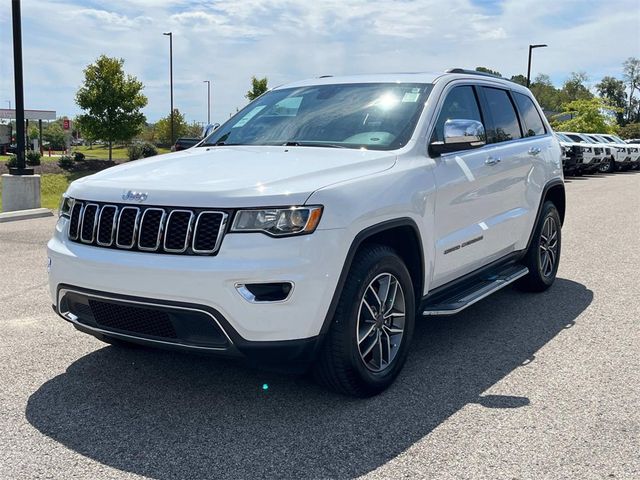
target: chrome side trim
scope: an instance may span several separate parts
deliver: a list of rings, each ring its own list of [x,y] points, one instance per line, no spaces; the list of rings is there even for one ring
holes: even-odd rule
[[[175,342],[164,341],[153,339],[149,339],[145,337],[125,334],[86,325],[78,321],[78,317],[70,312],[61,310],[61,301],[66,293],[71,292],[83,295],[89,298],[94,298],[115,301],[121,303],[175,309],[202,313],[212,318],[215,323],[225,336],[230,346],[234,345],[231,339],[217,318],[208,311],[199,309],[169,305],[143,301],[125,300],[105,295],[88,294],[79,290],[69,289],[60,289],[58,294],[57,303],[57,309],[59,314],[72,323],[94,332],[125,339],[129,339],[142,340],[146,342],[175,346],[196,350],[208,351],[224,351],[229,350],[229,347],[206,347]]]
[[[192,250],[194,253],[205,254],[210,254],[216,252],[219,248],[221,243],[228,219],[228,215],[226,212],[216,211],[203,211],[198,214],[193,231],[192,246]],[[212,250],[201,250],[195,248],[195,242],[197,234],[199,222],[203,214],[218,214],[222,215],[222,219],[219,227],[217,235],[216,242]]]
[[[140,242],[141,235],[138,235],[137,244],[138,248],[142,251],[157,251],[160,246],[163,233],[164,233],[164,224],[166,217],[166,213],[164,209],[158,208],[146,208],[143,213],[140,220],[139,231],[142,232],[144,227],[144,221],[146,214],[150,211],[158,211],[162,212],[162,214],[159,225],[158,230],[156,237],[156,242],[154,247],[143,247]]]
[[[111,246],[114,241],[114,234],[116,230],[118,222],[119,214],[119,210],[117,206],[113,205],[104,205],[100,211],[100,214],[98,220],[98,228],[96,238],[96,243],[101,246]],[[110,239],[108,243],[100,242],[100,227],[102,223],[102,216],[106,209],[115,209],[114,215],[110,231]]]
[[[138,227],[140,216],[140,209],[137,207],[126,206],[121,209],[118,218],[118,224],[116,232],[115,242],[116,246],[120,248],[131,249],[135,245]],[[126,210],[136,210],[136,216],[134,222],[133,232],[130,244],[120,244],[118,239],[122,216]]]
[[[167,247],[167,234],[164,238],[163,245],[164,251],[172,253],[182,253],[186,251],[189,245],[192,229],[194,214],[191,210],[183,210],[177,209],[171,211],[167,219],[165,229],[166,233],[169,233],[171,218],[175,213],[187,213],[190,215],[189,218],[187,230],[184,241],[183,248],[181,249],[172,249]]]
[[[291,286],[290,290],[288,294],[285,299],[274,301],[260,301],[256,300],[254,295],[247,289],[246,284],[238,282],[234,284],[235,288],[243,299],[250,303],[259,304],[278,304],[288,302],[292,296],[295,288],[295,283],[291,281],[265,281],[261,282],[249,282],[252,284],[259,284],[266,283],[264,284],[277,283],[285,283]]]

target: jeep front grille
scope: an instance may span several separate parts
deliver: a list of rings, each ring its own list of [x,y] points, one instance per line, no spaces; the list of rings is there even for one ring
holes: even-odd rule
[[[202,209],[188,209],[169,207],[158,207],[154,206],[144,207],[116,204],[106,204],[76,200],[70,213],[68,224],[68,238],[75,242],[102,247],[158,253],[200,255],[211,255],[217,252],[225,232],[228,216],[227,212]]]

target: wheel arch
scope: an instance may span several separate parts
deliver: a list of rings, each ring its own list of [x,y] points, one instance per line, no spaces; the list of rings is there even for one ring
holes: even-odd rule
[[[349,249],[328,310],[325,317],[320,333],[321,336],[327,333],[336,310],[340,295],[345,284],[355,256],[358,251],[366,245],[375,244],[385,245],[393,248],[404,261],[411,276],[414,286],[414,294],[416,298],[416,305],[420,304],[424,283],[425,271],[424,252],[419,228],[413,219],[406,217],[386,221],[367,227],[356,235],[351,244]]]
[[[548,201],[552,201],[558,210],[560,216],[561,226],[564,222],[566,210],[566,201],[565,188],[563,180],[558,178],[547,183],[544,188],[542,193],[535,220],[529,238],[525,252],[528,251],[532,241],[535,228],[539,221],[542,212],[542,208],[545,202]]]

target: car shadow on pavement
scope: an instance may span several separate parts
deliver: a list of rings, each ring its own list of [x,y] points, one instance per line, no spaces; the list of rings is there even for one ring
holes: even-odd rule
[[[474,403],[489,408],[525,408],[530,403],[525,391],[511,392],[507,395],[487,395],[483,393],[514,370],[535,361],[536,351],[572,325],[593,300],[593,292],[573,281],[559,278],[550,290],[542,294],[525,294],[509,288],[453,317],[425,319],[417,323],[412,350],[404,370],[391,388],[373,399],[353,399],[326,391],[307,378],[255,371],[235,362],[153,350],[105,347],[84,356],[69,366],[66,372],[44,383],[28,400],[26,418],[39,431],[72,450],[111,467],[157,479],[184,478],[285,478],[352,477],[367,473],[398,456],[467,404]]]

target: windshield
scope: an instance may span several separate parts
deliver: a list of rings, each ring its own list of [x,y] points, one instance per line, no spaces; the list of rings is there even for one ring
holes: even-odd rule
[[[566,143],[572,143],[575,141],[573,140],[564,134],[556,132],[556,135],[559,140]]]
[[[593,143],[586,138],[576,134],[566,134],[566,136],[571,140],[580,143]]]
[[[410,139],[431,88],[431,84],[383,83],[366,83],[362,84],[345,84],[321,85],[273,90],[256,99],[208,137],[198,146],[237,145],[277,145],[389,150],[400,148]]]

